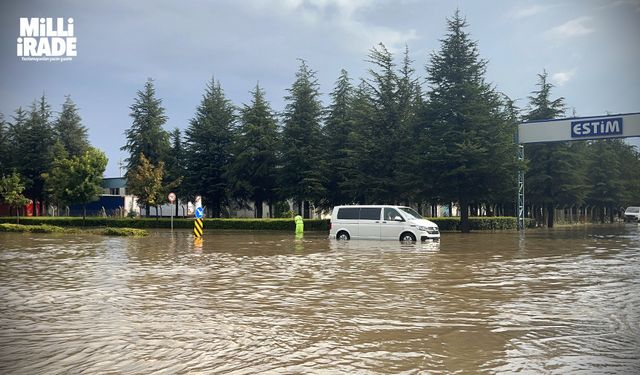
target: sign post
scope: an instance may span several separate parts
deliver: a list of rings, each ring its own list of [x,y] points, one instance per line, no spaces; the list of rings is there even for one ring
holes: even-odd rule
[[[170,192],[167,197],[170,203],[172,204],[174,203],[176,199],[176,195],[174,192]],[[173,233],[173,223],[174,209],[172,206],[171,211],[171,230]]]
[[[640,113],[626,113],[624,114],[545,120],[537,120],[519,124],[517,130],[518,160],[524,160],[524,144],[592,140],[613,138],[640,137]],[[524,171],[518,171],[518,195],[517,199],[518,221],[518,227],[520,231],[524,231],[524,209]]]
[[[198,207],[195,211],[195,218],[196,218],[194,222],[194,234],[196,238],[199,238],[203,236],[203,223],[202,219],[204,215],[204,211],[202,207]]]

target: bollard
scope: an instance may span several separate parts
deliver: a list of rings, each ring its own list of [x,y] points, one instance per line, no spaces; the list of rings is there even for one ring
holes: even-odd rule
[[[203,233],[203,223],[202,219],[197,218],[194,222],[194,234],[196,238],[198,238],[202,237]]]

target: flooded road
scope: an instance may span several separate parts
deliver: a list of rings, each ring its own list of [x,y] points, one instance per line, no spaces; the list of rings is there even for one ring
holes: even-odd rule
[[[636,225],[611,226],[529,231],[523,239],[515,232],[458,234],[445,232],[440,243],[404,245],[395,242],[331,241],[323,234],[307,234],[301,241],[286,233],[206,232],[201,245],[195,244],[189,231],[153,231],[147,238],[113,238],[90,235],[0,234],[0,374],[190,373],[273,374],[327,373],[344,374],[391,373],[469,374],[473,373],[578,374],[640,374],[640,233]]]

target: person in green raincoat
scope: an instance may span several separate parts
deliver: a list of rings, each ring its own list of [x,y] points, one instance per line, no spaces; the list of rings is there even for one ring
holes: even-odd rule
[[[298,235],[303,234],[304,230],[304,224],[303,219],[300,215],[296,215],[294,219],[296,226],[295,233]]]

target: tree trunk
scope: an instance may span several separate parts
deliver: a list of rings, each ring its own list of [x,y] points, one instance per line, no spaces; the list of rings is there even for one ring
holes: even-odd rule
[[[547,206],[547,227],[549,228],[553,228],[554,224],[554,207],[553,203],[548,203]]]
[[[614,221],[614,212],[613,207],[611,204],[609,207],[609,215],[610,223],[613,223]]]
[[[308,219],[310,218],[310,202],[305,200],[304,203],[304,214],[303,218]]]
[[[147,203],[145,206],[145,213],[146,217],[150,217],[150,207]]]
[[[469,207],[466,198],[462,198],[459,200],[460,208],[460,229],[462,233],[469,233],[470,231],[469,220]]]
[[[298,200],[297,202],[298,210],[298,215],[302,216],[303,212],[302,208],[303,204],[302,200]]]
[[[86,222],[86,204],[83,204],[83,227],[85,226]]]
[[[255,217],[258,218],[262,218],[263,216],[263,204],[262,200],[256,200],[255,203]]]

